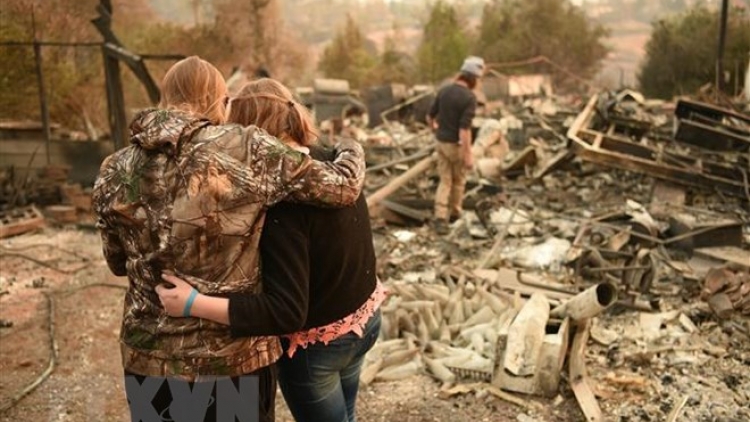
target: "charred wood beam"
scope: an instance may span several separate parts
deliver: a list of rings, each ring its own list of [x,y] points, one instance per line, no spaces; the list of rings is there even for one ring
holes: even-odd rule
[[[432,168],[437,159],[434,154],[424,158],[407,171],[392,180],[385,186],[367,197],[367,202],[371,216],[378,216],[378,203],[413,179],[421,175]]]
[[[150,99],[154,103],[158,103],[160,96],[158,87],[149,73],[141,57],[135,54],[128,52],[120,41],[115,35],[111,28],[112,16],[112,7],[109,1],[102,0],[97,7],[100,16],[91,21],[100,33],[104,39],[106,51],[110,53],[115,57],[123,61],[129,66],[136,76],[145,86]]]
[[[109,114],[110,129],[116,150],[125,145],[127,123],[125,110],[124,97],[119,65],[119,61],[123,61],[130,68],[145,87],[152,103],[157,104],[160,98],[160,90],[149,73],[141,57],[126,50],[111,29],[113,8],[110,0],[101,0],[96,9],[100,15],[91,21],[105,40],[102,46]]]
[[[115,150],[119,149],[125,146],[125,141],[127,138],[127,119],[125,109],[124,97],[120,70],[119,61],[106,53],[102,46],[105,75],[105,81],[107,94],[108,112],[108,117],[111,134],[114,144]]]
[[[125,63],[133,72],[145,87],[151,101],[154,105],[160,101],[160,92],[158,87],[148,71],[143,61],[142,57],[129,51],[122,47],[112,43],[108,42],[104,44],[104,49],[107,54]]]

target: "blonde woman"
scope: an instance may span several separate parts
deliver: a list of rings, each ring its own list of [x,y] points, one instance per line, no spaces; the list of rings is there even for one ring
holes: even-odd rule
[[[114,275],[129,277],[121,334],[121,352],[126,378],[126,390],[133,420],[196,420],[233,420],[232,413],[247,421],[247,412],[259,412],[261,421],[273,421],[274,397],[275,374],[269,366],[282,355],[278,338],[265,335],[235,338],[226,325],[192,317],[195,294],[181,310],[180,318],[171,318],[164,312],[155,289],[161,281],[162,270],[196,278],[192,285],[196,293],[224,296],[261,292],[258,245],[267,207],[287,197],[317,205],[340,206],[352,204],[359,196],[363,182],[364,167],[363,150],[356,142],[341,141],[334,162],[320,163],[280,143],[277,139],[254,126],[224,125],[227,91],[224,79],[215,67],[194,55],[175,64],[164,77],[161,108],[140,112],[131,124],[131,145],[112,154],[103,163],[92,194],[106,260]],[[247,387],[247,379],[257,382],[262,393],[258,405],[257,391]],[[222,383],[233,382],[234,393]]]
[[[385,290],[377,281],[375,271],[376,262],[366,200],[362,194],[352,208],[325,209],[289,202],[280,203],[269,210],[261,241],[262,273],[265,291],[258,295],[231,295],[227,298],[198,295],[193,308],[195,316],[229,325],[234,336],[288,334],[282,338],[285,354],[278,362],[280,387],[296,421],[354,422],[360,370],[365,355],[377,340],[381,322],[379,308],[385,297]],[[262,79],[250,83],[231,101],[229,121],[257,125],[299,151],[307,151],[317,137],[307,110],[293,100],[289,91],[278,81]],[[177,287],[170,290],[158,288],[161,299],[169,315],[178,316],[193,288],[178,278],[166,274],[164,279]],[[324,157],[326,152],[314,147],[310,151],[313,156]]]

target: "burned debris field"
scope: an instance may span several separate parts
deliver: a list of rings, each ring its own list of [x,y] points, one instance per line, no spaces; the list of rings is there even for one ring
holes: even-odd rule
[[[483,176],[468,188],[465,216],[451,224],[448,235],[437,235],[427,222],[435,182],[430,167],[417,164],[430,159],[428,138],[393,121],[386,132],[360,129],[365,144],[372,141],[367,184],[380,276],[392,293],[384,306],[381,339],[369,354],[362,375],[361,417],[365,420],[442,420],[447,411],[453,420],[525,416],[527,420],[584,420],[585,415],[606,420],[660,420],[680,413],[685,420],[746,420],[748,397],[750,287],[747,204],[742,179],[705,171],[712,165],[742,172],[750,142],[731,112],[720,121],[737,125],[728,130],[722,124],[702,126],[709,137],[702,146],[679,139],[681,126],[708,119],[694,113],[691,121],[672,123],[679,117],[663,103],[651,104],[632,92],[612,97],[602,95],[568,105],[560,98],[541,98],[530,107],[506,108],[504,117],[483,119],[474,150]],[[108,276],[83,192],[59,178],[64,204],[20,209],[7,214],[3,223],[2,327],[3,372],[2,385],[9,421],[29,412],[56,420],[85,420],[88,412],[110,412],[114,420],[124,411],[117,361],[108,358],[116,348],[124,279]],[[109,394],[90,398],[80,390],[93,381]],[[606,138],[642,149],[605,150]],[[23,399],[20,393],[41,374],[49,377]],[[670,154],[703,162],[704,166],[676,165]],[[579,136],[592,136],[593,142],[582,147],[576,143]],[[53,185],[41,175],[32,186]],[[645,158],[629,151],[660,151]],[[618,154],[617,162],[608,162],[607,154]],[[637,140],[630,134],[635,126],[641,135]],[[517,145],[522,134],[534,134]]]
[[[388,293],[379,308],[382,319],[378,339],[363,358],[355,413],[361,422],[750,422],[750,51],[750,3],[724,2],[517,0],[439,2],[315,0],[305,2],[209,0],[177,6],[161,0],[65,2],[64,14],[50,4],[12,0],[0,14],[0,50],[18,65],[0,64],[0,128],[0,421],[130,421],[121,354],[125,297],[138,283],[114,275],[103,254],[102,227],[93,192],[103,161],[132,142],[129,126],[136,113],[163,104],[162,79],[170,65],[197,54],[215,65],[226,81],[221,110],[230,110],[243,85],[269,77],[283,83],[294,97],[282,98],[285,109],[309,111],[318,145],[334,148],[352,140],[364,153],[364,194],[375,253],[375,273]],[[462,85],[472,97],[470,128],[456,127],[455,145],[466,186],[445,212],[446,157],[437,107],[446,86],[460,85],[468,72],[476,86]],[[295,421],[279,387],[276,397],[276,422]],[[10,90],[5,79],[28,85],[28,90]]]

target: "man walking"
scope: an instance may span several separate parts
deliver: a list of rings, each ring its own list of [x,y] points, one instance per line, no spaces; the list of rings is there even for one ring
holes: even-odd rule
[[[438,156],[439,185],[435,197],[435,229],[440,234],[447,234],[449,222],[461,217],[467,171],[473,167],[471,124],[476,111],[477,101],[473,91],[484,70],[484,59],[470,55],[463,63],[459,73],[451,84],[445,86],[439,90],[426,119],[434,130],[437,142],[436,149]]]

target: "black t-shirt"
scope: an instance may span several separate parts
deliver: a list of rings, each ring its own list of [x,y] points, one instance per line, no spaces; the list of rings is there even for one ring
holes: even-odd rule
[[[430,117],[437,121],[438,126],[436,137],[438,141],[456,143],[459,141],[459,129],[470,129],[475,115],[477,102],[475,96],[471,90],[464,86],[456,83],[452,83],[440,89],[433,103],[429,113]]]

